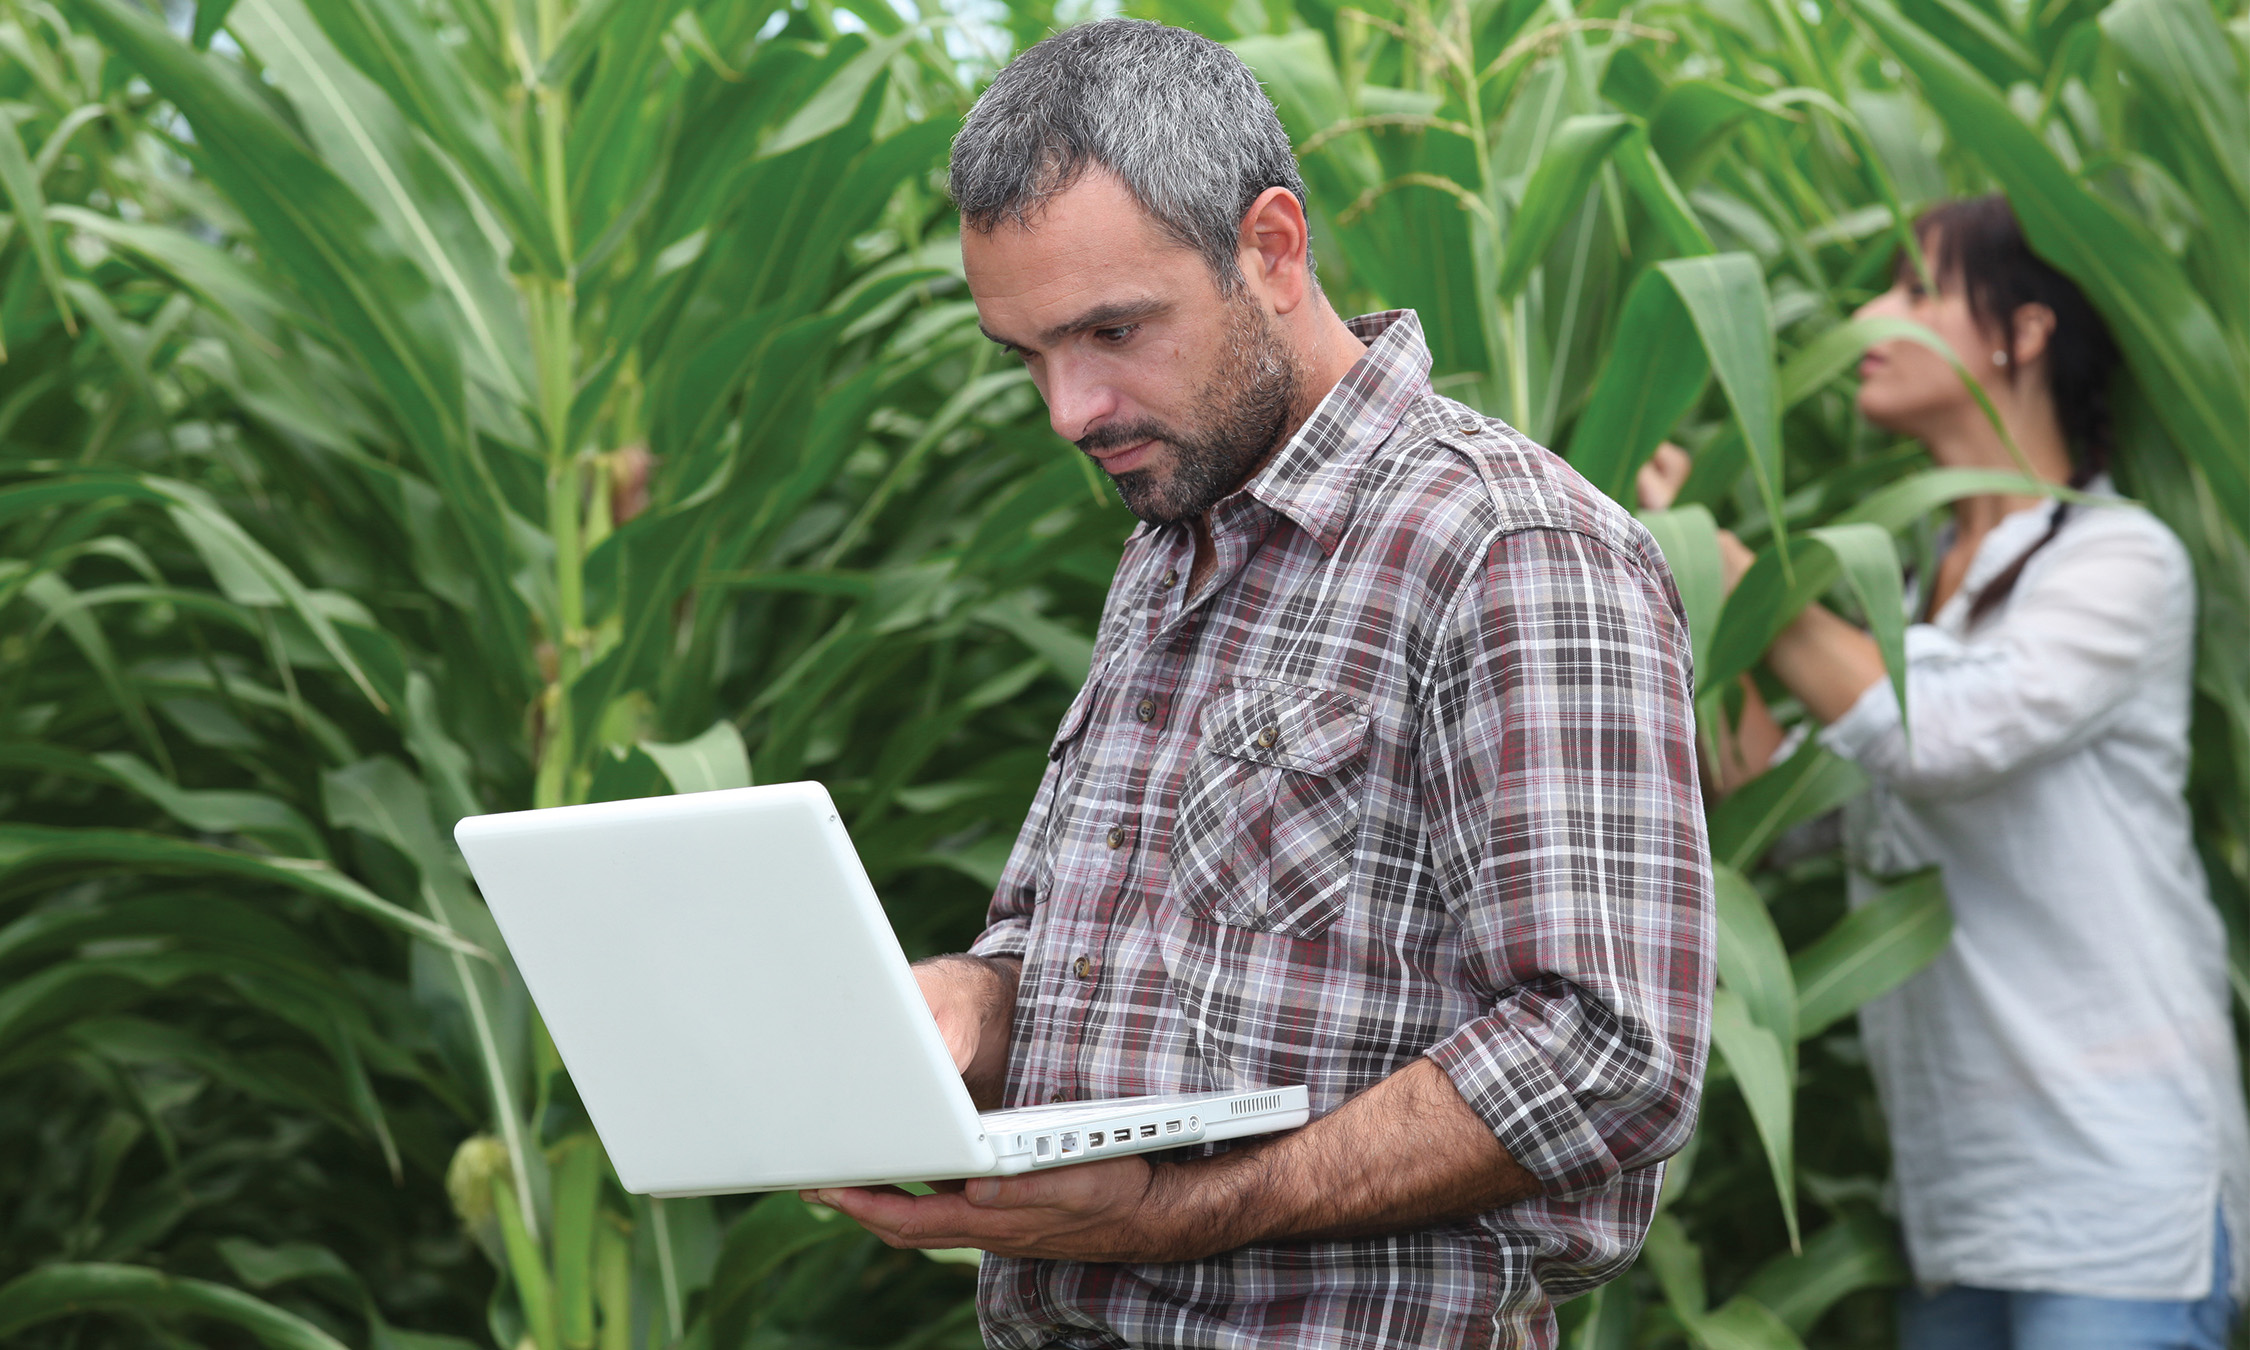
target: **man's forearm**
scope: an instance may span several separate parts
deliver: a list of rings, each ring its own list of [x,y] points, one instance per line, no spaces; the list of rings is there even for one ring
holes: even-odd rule
[[[1198,1259],[1258,1241],[1366,1236],[1431,1227],[1534,1196],[1541,1188],[1507,1153],[1434,1063],[1422,1058],[1303,1130],[1191,1163],[1152,1163],[1136,1155],[1004,1177],[983,1177],[921,1197],[893,1188],[828,1188],[804,1198],[841,1210],[894,1246],[924,1248],[974,1247],[1010,1256],[1104,1262],[1172,1262]]]
[[[1347,1238],[1407,1231],[1466,1217],[1537,1195],[1540,1183],[1511,1157],[1435,1063],[1421,1058],[1302,1130],[1204,1159],[1155,1167],[1148,1198],[1156,1228],[1174,1235],[1176,1248],[1162,1259],[1193,1259],[1263,1240]]]

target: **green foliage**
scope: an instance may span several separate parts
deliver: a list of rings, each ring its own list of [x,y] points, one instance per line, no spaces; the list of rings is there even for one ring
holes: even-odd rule
[[[869,38],[814,15],[767,27],[761,6],[549,8],[501,30],[483,7],[272,0],[203,7],[192,42],[126,0],[0,8],[7,215],[1,222],[0,637],[9,657],[0,696],[0,1103],[0,1308],[11,1344],[120,1345],[223,1327],[276,1344],[600,1346],[781,1337],[812,1345],[973,1341],[965,1266],[895,1253],[786,1199],[650,1202],[620,1189],[445,833],[463,813],[820,775],[843,806],[911,947],[956,943],[972,927],[1043,761],[1036,747],[1085,672],[1089,617],[1130,519],[1027,422],[1036,397],[976,333],[933,174],[967,98],[951,58],[914,30]]]
[[[446,833],[464,813],[818,776],[834,791],[910,950],[954,947],[973,931],[1087,651],[1125,516],[975,329],[937,172],[974,84],[939,33],[886,4],[596,0],[204,0],[166,23],[131,0],[0,4],[0,1108],[0,1338],[31,1347],[211,1343],[386,1348],[974,1344],[966,1265],[892,1251],[786,1196],[656,1203],[619,1188]],[[1864,616],[1896,655],[1899,560],[1925,555],[1932,511],[2020,479],[1930,470],[1855,417],[1848,375],[1860,349],[1903,330],[1848,315],[1886,281],[1909,209],[1996,183],[2117,326],[2135,375],[2121,419],[2129,484],[2189,542],[2204,592],[2193,805],[2250,999],[2250,473],[2250,191],[2244,14],[2208,2],[1796,4],[1148,4],[1134,9],[1231,40],[1271,89],[1304,159],[1325,286],[1342,309],[1420,308],[1446,388],[1557,446],[1613,496],[1666,436],[1698,452],[1681,504],[1650,518],[1690,613],[1706,720],[1794,610],[1822,597]],[[1574,1345],[1877,1343],[1901,1268],[1879,1198],[1887,1161],[1849,1013],[1919,970],[1950,931],[1941,887],[1917,875],[1847,915],[1839,858],[1791,834],[1860,790],[1858,771],[1813,746],[1712,811],[1723,933],[1712,1092],[1636,1273],[1563,1310]],[[1744,586],[1722,594],[1714,531],[1723,523],[1764,552]],[[1006,23],[1019,47],[1055,20],[1053,5],[1017,0]]]

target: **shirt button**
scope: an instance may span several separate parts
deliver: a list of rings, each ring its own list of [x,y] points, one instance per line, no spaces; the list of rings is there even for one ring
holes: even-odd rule
[[[1475,422],[1462,422],[1457,428],[1460,434],[1474,436],[1482,433],[1484,429],[1482,424]]]
[[[1120,849],[1125,842],[1126,832],[1122,826],[1113,826],[1107,833],[1106,839],[1108,847],[1112,850]]]
[[[1090,957],[1085,955],[1079,955],[1073,963],[1073,971],[1077,978],[1083,981],[1091,981],[1094,975],[1094,964]]]
[[[1258,746],[1262,748],[1271,749],[1277,744],[1279,736],[1277,727],[1269,725],[1261,730],[1256,738]]]
[[[1145,722],[1152,721],[1156,711],[1156,701],[1151,697],[1143,697],[1138,703],[1135,710],[1138,720]]]
[[[1176,568],[1167,570],[1163,575],[1160,581],[1161,588],[1170,589],[1178,584],[1179,576]]]

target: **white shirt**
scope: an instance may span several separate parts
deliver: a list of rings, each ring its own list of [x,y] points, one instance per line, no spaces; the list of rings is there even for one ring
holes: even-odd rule
[[[2179,541],[2153,516],[2132,506],[2074,507],[2061,532],[2026,565],[2011,596],[1971,629],[1968,602],[2047,530],[2051,503],[2008,515],[1982,540],[1959,593],[1906,637],[1910,745],[1888,680],[1871,688],[1821,738],[1869,772],[1875,787],[1846,813],[1857,904],[1879,888],[1868,876],[1941,866],[1956,925],[1951,943],[1929,968],[1861,1013],[1861,1026],[1889,1123],[1905,1237],[1918,1281],[2120,1298],[2195,1299],[2213,1289],[2213,1215],[2222,1200],[2238,1261],[2231,1287],[2250,1288],[2250,1146],[2228,1006],[2224,932],[2194,850],[2185,799],[2195,598],[2191,565]]]

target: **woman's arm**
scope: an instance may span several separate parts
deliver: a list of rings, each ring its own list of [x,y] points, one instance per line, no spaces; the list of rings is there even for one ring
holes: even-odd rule
[[[1713,730],[1705,756],[1705,785],[1708,795],[1719,798],[1735,792],[1771,767],[1776,754],[1787,738],[1753,679],[1746,675],[1739,679],[1744,696],[1740,717]]]
[[[1828,729],[1823,742],[1908,796],[1941,797],[1977,791],[2022,767],[2062,754],[2095,735],[2170,650],[2192,639],[2193,581],[2186,555],[2167,530],[2126,508],[2111,508],[2077,519],[2039,573],[2021,582],[2003,617],[1972,645],[1927,624],[1908,629],[1906,690],[1911,729],[1887,689],[1886,669],[1873,639],[1823,608],[1809,607],[1769,648],[1766,665]]]
[[[1771,644],[1765,658],[1768,667],[1823,726],[1842,718],[1871,686],[1883,682],[1887,674],[1879,648],[1870,637],[1817,602],[1804,608]],[[1757,558],[1731,531],[1718,531],[1724,587],[1730,594]],[[1779,729],[1753,687],[1751,693],[1763,722],[1773,728],[1773,744],[1766,747],[1768,757],[1780,741]],[[1753,722],[1746,709],[1744,732]]]
[[[1825,726],[1842,718],[1871,687],[1884,682],[1888,675],[1879,649],[1871,637],[1818,603],[1807,606],[1777,637],[1766,653],[1766,666],[1806,707],[1813,717]]]
[[[1886,672],[1878,649],[1870,637],[1816,603],[1800,613],[1768,649],[1766,664],[1823,725],[1844,715],[1870,686],[1884,681]],[[1786,736],[1752,679],[1743,676],[1743,711],[1735,723],[1717,728],[1712,738],[1715,754],[1706,756],[1709,783],[1719,795],[1734,792],[1767,770]],[[1756,556],[1730,531],[1718,531],[1724,586],[1730,594]]]

